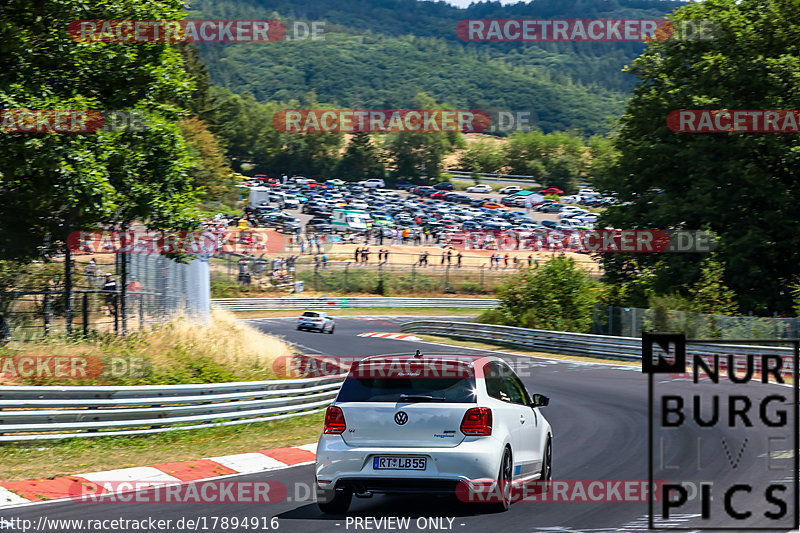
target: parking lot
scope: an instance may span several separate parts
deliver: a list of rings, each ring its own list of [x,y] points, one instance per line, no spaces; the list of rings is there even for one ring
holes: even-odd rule
[[[251,192],[246,213],[251,224],[257,227],[270,227],[289,233],[364,233],[367,228],[375,235],[383,227],[384,237],[390,238],[407,229],[411,239],[418,233],[424,238],[440,240],[443,236],[461,231],[568,231],[576,229],[592,229],[594,214],[577,204],[560,204],[552,199],[538,199],[526,206],[524,197],[514,194],[503,194],[498,189],[488,193],[440,190],[427,186],[416,186],[406,190],[365,187],[357,183],[342,183],[310,184],[302,182],[271,183],[267,194],[264,187],[255,187],[265,192],[258,196]],[[350,217],[337,223],[335,215],[336,210],[363,215],[363,225],[349,222]]]

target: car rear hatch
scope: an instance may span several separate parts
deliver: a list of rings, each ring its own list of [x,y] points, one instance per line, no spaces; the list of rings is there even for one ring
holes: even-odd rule
[[[373,360],[354,364],[335,402],[342,409],[347,428],[341,435],[347,444],[357,446],[404,447],[456,447],[465,437],[460,428],[464,415],[476,402],[474,374],[469,364],[426,360],[423,365],[419,360],[407,359],[402,365],[380,364]]]

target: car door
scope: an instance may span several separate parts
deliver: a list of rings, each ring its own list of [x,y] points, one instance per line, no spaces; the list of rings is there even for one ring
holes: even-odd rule
[[[530,407],[531,400],[530,396],[522,382],[509,366],[501,363],[503,373],[504,387],[507,392],[510,402],[516,406],[515,414],[519,421],[519,429],[513,433],[516,440],[514,444],[515,456],[515,475],[521,477],[529,477],[540,471],[542,460],[541,437],[542,417],[534,408]]]
[[[514,478],[522,476],[526,453],[523,446],[525,438],[522,434],[525,428],[525,424],[529,422],[526,418],[521,405],[512,401],[514,391],[509,391],[505,377],[511,369],[506,365],[497,361],[491,361],[484,366],[484,374],[488,397],[498,400],[492,405],[494,424],[498,431],[508,431],[512,450],[512,455],[514,466]]]

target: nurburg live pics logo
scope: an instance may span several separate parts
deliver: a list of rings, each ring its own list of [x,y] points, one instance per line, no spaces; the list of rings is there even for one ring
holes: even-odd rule
[[[769,341],[711,340],[687,340],[683,334],[642,333],[642,370],[648,377],[649,427],[648,451],[649,483],[657,476],[661,481],[658,507],[652,499],[649,503],[649,525],[651,529],[702,530],[777,530],[798,529],[798,412],[798,356],[800,340]],[[789,344],[794,348],[783,353],[763,346],[785,347]],[[687,521],[669,519],[675,512],[692,518]],[[656,384],[669,392],[655,395]],[[790,388],[786,386],[785,377],[793,379]],[[673,527],[677,520],[687,527]],[[687,346],[697,345],[687,355]],[[691,363],[687,374],[687,360]]]

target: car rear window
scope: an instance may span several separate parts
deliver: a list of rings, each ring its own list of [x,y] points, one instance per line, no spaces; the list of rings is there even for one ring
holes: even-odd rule
[[[454,372],[452,366],[445,373],[439,370],[416,372],[417,376],[410,376],[405,372],[392,371],[390,367],[360,366],[356,363],[344,382],[337,398],[337,402],[399,402],[401,395],[420,396],[430,396],[448,403],[473,403],[477,402],[475,379],[471,370],[461,367]]]
[[[319,315],[318,313],[314,312],[304,312],[302,316],[309,317],[318,317]]]

